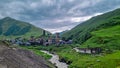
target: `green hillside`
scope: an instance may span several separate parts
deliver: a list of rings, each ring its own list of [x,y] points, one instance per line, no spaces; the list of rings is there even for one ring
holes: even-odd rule
[[[112,25],[114,26],[110,26],[96,31],[92,31],[91,33],[92,37],[90,38],[85,42],[81,45],[72,45],[66,46],[56,47],[52,47],[51,49],[52,51],[56,51],[57,53],[58,55],[59,53],[60,59],[64,59],[64,61],[68,63],[69,61],[70,63],[70,64],[68,68],[119,68],[120,66],[120,25]],[[87,48],[88,46],[88,44],[90,48],[99,47],[103,48],[102,49],[102,52],[99,54],[83,54],[76,52],[73,48],[77,46],[78,47],[83,48]]]
[[[43,29],[39,28],[36,27],[26,22],[21,21],[13,19],[14,18],[7,17],[0,20],[0,36],[3,37],[8,37],[21,36],[27,37],[34,36],[38,36],[42,35]],[[46,33],[50,33],[48,32],[46,31]]]
[[[77,53],[76,51],[71,48],[70,50],[65,49],[65,48],[60,51],[58,51],[58,53],[60,56],[60,58],[65,59],[68,63],[69,61],[73,62],[69,65],[69,68],[119,68],[120,66],[120,9],[116,9],[116,10],[106,13],[105,14],[94,17],[87,21],[77,26],[71,30],[63,34],[63,37],[69,38],[73,38],[74,42],[81,43],[83,43],[80,45],[76,47],[83,48],[88,48],[88,45],[90,49],[91,48],[99,47],[103,50],[102,51],[99,55],[93,55]]]
[[[120,24],[120,9],[116,9],[116,10],[106,13],[102,15],[96,16],[82,23],[75,27],[71,30],[63,34],[62,37],[68,38],[66,39],[72,38],[75,43],[80,43],[80,44],[84,42],[91,37],[91,36],[90,32],[93,31],[103,28],[104,28],[116,25]]]
[[[81,47],[85,47],[85,49],[88,45],[93,48],[94,47],[102,47],[103,49],[116,50],[120,50],[120,25],[116,25],[118,26],[115,26],[107,28],[92,32],[91,35],[92,33],[92,37],[85,42]]]

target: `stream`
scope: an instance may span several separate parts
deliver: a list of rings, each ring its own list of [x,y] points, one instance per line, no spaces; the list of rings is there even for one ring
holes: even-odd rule
[[[40,51],[43,52],[47,54],[52,56],[52,58],[48,60],[53,64],[56,64],[54,65],[58,67],[56,68],[68,68],[68,65],[65,63],[59,61],[59,56],[55,54],[53,54],[47,51],[42,51],[44,50]]]

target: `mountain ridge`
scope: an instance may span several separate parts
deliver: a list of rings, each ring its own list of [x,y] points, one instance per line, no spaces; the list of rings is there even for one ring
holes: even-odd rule
[[[10,17],[6,17],[2,19],[0,19],[0,29],[1,27],[0,31],[0,35],[5,36],[23,36],[21,35],[25,36],[23,35],[28,36],[26,35],[31,36],[33,36],[31,35],[36,36],[41,36],[44,29],[40,28],[37,27],[27,22],[22,21],[14,19]],[[51,33],[47,31],[46,31],[46,33]]]
[[[81,44],[91,37],[91,36],[90,32],[93,31],[103,28],[108,27],[105,25],[107,25],[111,26],[117,24],[114,22],[120,23],[118,22],[120,21],[115,19],[119,19],[120,15],[120,8],[117,9],[109,12],[108,12],[104,14],[93,17],[90,19],[78,25],[69,31],[63,34],[62,37],[68,38],[66,39],[72,38],[75,43],[80,43]]]

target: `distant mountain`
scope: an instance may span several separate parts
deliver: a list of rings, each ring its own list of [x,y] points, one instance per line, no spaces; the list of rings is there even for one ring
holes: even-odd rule
[[[6,17],[0,20],[0,35],[3,36],[22,36],[26,37],[31,36],[41,36],[43,33],[43,29],[36,27],[26,22],[21,21],[17,20],[14,19],[9,17]],[[47,31],[46,31],[46,33],[51,33]]]
[[[69,31],[70,30],[66,30],[61,32],[60,31],[60,36],[61,36],[65,33]]]
[[[91,37],[93,35],[89,34],[93,31],[98,30],[104,28],[111,27],[109,26],[119,25],[120,23],[120,9],[116,9],[116,10],[110,12],[100,15],[94,17],[78,25],[69,31],[63,34],[62,37],[68,38],[66,39],[72,38],[75,43],[80,43],[81,44]]]

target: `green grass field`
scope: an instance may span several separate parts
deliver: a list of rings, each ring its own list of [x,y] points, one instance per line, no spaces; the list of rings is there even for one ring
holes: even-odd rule
[[[92,33],[92,37],[85,42],[84,43],[82,46],[79,47],[84,48],[86,48],[88,45],[93,48],[96,47],[100,47],[104,49],[116,50],[120,50],[120,25],[116,26],[114,26],[110,28],[107,28],[92,32],[91,35]]]
[[[66,63],[71,62],[72,62],[69,66],[69,68],[116,68],[120,66],[120,51],[116,51],[110,54],[103,54],[105,53],[98,55],[83,54],[77,53],[75,50],[71,49],[75,46],[73,45],[69,45],[61,46],[57,47],[53,45],[49,46],[45,47],[47,46],[40,46],[32,47],[34,46],[27,47],[23,47],[31,50],[32,50],[40,55],[41,55],[46,58],[46,56],[48,60],[50,57],[51,56],[45,55],[39,51],[42,50],[47,50],[51,52],[56,52],[60,57],[60,59],[65,59],[65,61]]]
[[[61,57],[62,58],[66,59],[67,63],[68,61],[72,61],[72,62],[69,67],[70,68],[115,68],[120,66],[120,51],[115,52],[111,54],[107,54],[99,56],[95,55],[97,56],[93,55],[91,55],[85,54],[87,55],[83,54],[77,53],[73,50],[72,49],[70,50],[65,52],[65,51],[58,52],[58,53]]]

